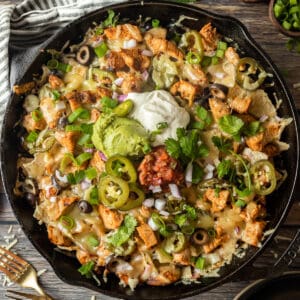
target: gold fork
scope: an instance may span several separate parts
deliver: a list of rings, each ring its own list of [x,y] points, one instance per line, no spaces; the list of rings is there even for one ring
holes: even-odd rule
[[[9,290],[6,291],[8,292],[4,295],[8,298],[16,300],[28,299],[31,300],[49,300],[52,299],[47,296],[39,296],[31,294],[20,292]],[[13,295],[10,295],[11,294]]]
[[[11,281],[17,283],[23,287],[29,287],[35,289],[40,295],[45,296],[45,293],[39,285],[37,279],[37,274],[35,270],[29,263],[10,251],[0,246],[0,270],[8,276]],[[49,299],[51,299],[48,295]]]

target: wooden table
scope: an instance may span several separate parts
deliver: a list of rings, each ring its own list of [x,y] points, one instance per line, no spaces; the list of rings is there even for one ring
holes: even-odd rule
[[[249,30],[253,37],[271,57],[282,72],[294,97],[298,111],[300,110],[300,89],[297,90],[292,87],[294,83],[300,82],[300,54],[292,53],[286,50],[285,44],[288,38],[279,33],[271,24],[268,18],[268,7],[266,3],[246,4],[237,0],[205,0],[197,2],[196,6],[221,14],[226,14],[237,18],[243,22]],[[18,242],[13,249],[34,265],[38,271],[47,268],[47,272],[40,277],[40,281],[47,291],[57,299],[66,300],[81,300],[90,299],[92,295],[96,295],[96,293],[85,289],[68,285],[64,283],[56,276],[47,262],[35,249],[19,229],[20,228],[11,210],[9,203],[3,194],[0,194],[0,244],[4,242],[2,237],[7,234],[9,227],[13,225],[13,231],[18,239]],[[230,282],[209,292],[189,299],[195,299],[217,300],[232,299],[242,289],[249,284],[249,281],[237,281]],[[279,249],[286,247],[296,228],[300,226],[300,199],[298,198],[291,210],[289,215],[283,227],[279,233],[277,240]],[[270,266],[274,261],[274,257],[272,251],[278,256],[277,249],[269,249],[255,264],[259,266]],[[4,299],[6,287],[0,287],[0,299]],[[109,299],[111,298],[98,294],[96,299]],[[3,189],[0,182],[0,193]],[[250,274],[246,279],[251,279]],[[300,267],[298,261],[296,267]]]

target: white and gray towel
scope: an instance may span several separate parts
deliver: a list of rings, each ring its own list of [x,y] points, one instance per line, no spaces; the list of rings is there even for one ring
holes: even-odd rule
[[[2,121],[5,109],[10,96],[11,86],[24,74],[26,66],[37,54],[39,50],[55,32],[73,20],[81,16],[98,8],[125,1],[119,0],[25,0],[18,4],[14,4],[9,1],[0,1],[0,131],[1,133]],[[27,61],[25,66],[23,61]]]

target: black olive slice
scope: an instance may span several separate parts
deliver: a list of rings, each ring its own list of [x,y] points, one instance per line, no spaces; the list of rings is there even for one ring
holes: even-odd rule
[[[76,55],[76,58],[79,63],[83,65],[88,65],[90,63],[94,56],[94,53],[89,46],[85,45],[83,46],[81,46]]]
[[[224,85],[215,83],[210,86],[210,92],[213,97],[221,99],[226,99],[228,92],[228,87]]]
[[[197,245],[202,245],[206,244],[209,240],[209,236],[206,230],[202,229],[197,229],[193,234],[191,238],[193,243]]]
[[[84,213],[91,213],[93,210],[92,205],[88,202],[84,200],[82,200],[78,202],[78,206],[81,212]]]

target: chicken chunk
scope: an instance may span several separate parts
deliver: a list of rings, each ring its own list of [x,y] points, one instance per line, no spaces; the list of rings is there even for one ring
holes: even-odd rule
[[[145,36],[145,41],[147,46],[153,53],[155,55],[162,53],[168,54],[169,56],[181,61],[183,60],[183,53],[179,49],[174,43],[163,38],[158,38],[149,33],[148,32]]]
[[[157,38],[166,39],[167,34],[167,30],[166,28],[158,27],[154,27],[147,31],[147,33],[152,35],[153,37]]]
[[[63,235],[63,234],[59,229],[49,225],[50,226],[47,226],[48,237],[51,242],[56,245],[61,246],[65,246],[67,247],[72,245],[72,241],[68,238]]]
[[[263,230],[266,224],[264,221],[255,221],[253,222],[248,222],[247,221],[246,226],[242,234],[242,240],[247,243],[253,246],[258,246],[259,242],[261,239],[263,232]]]
[[[211,211],[213,213],[221,211],[226,207],[228,199],[229,199],[230,193],[228,190],[221,190],[218,194],[214,189],[210,188],[208,189],[207,189],[204,195],[204,199],[211,201],[212,205]]]
[[[118,211],[110,209],[102,205],[99,205],[99,209],[98,210],[101,217],[103,221],[105,228],[110,229],[116,229],[120,226],[123,221],[123,215],[118,212]]]
[[[167,266],[163,266],[159,267],[159,273],[157,276],[149,278],[147,281],[147,284],[154,286],[161,286],[168,285],[172,283],[177,281],[180,277],[181,273],[179,268],[178,268],[173,265],[169,265]]]
[[[110,71],[117,71],[124,70],[126,69],[126,65],[124,60],[122,56],[120,55],[120,51],[110,51],[106,57],[105,60],[106,58],[107,69]]]
[[[57,89],[63,86],[64,86],[64,81],[60,78],[59,77],[52,74],[50,74],[48,80],[50,85],[52,89]]]
[[[218,35],[216,29],[217,28],[212,27],[211,23],[207,23],[206,25],[201,28],[200,33],[202,40],[203,46],[205,51],[209,52],[213,51],[217,49],[218,40]]]
[[[63,112],[63,110],[56,110],[56,106],[55,103],[52,98],[42,98],[40,102],[40,109],[46,122],[49,127],[49,128],[53,128],[56,126],[58,119],[62,116]]]
[[[245,114],[247,113],[250,106],[252,100],[251,97],[239,98],[241,97],[235,97],[230,103],[230,107],[235,111],[241,114]]]
[[[42,118],[38,120],[33,120],[31,112],[24,117],[22,124],[24,128],[25,127],[28,132],[35,130],[42,130],[46,127],[46,123],[44,119],[45,118]]]
[[[188,104],[190,108],[193,105],[195,97],[198,91],[198,90],[197,86],[187,81],[181,80],[171,86],[170,90],[171,94],[175,95],[179,93],[181,97],[182,98],[188,101]]]
[[[142,55],[140,49],[123,49],[120,53],[121,56],[125,63],[127,67],[129,67],[131,71],[138,71],[142,72],[148,68],[150,64],[150,61],[149,57]]]
[[[263,148],[264,134],[264,132],[261,132],[257,134],[246,138],[245,140],[246,144],[251,150],[255,151],[259,151],[261,152]]]
[[[233,47],[228,47],[225,52],[225,58],[231,63],[236,66],[238,65],[239,61],[239,56]]]
[[[190,265],[190,263],[191,253],[189,248],[187,248],[182,251],[178,253],[174,253],[173,256],[173,262],[182,266],[186,266]]]
[[[90,160],[90,164],[93,168],[94,167],[101,173],[105,171],[105,163],[102,159],[98,151],[94,152],[92,159]]]
[[[133,39],[139,42],[141,42],[143,39],[142,35],[139,28],[137,26],[130,24],[121,24],[123,25],[118,25],[114,27],[109,27],[104,30],[104,34],[108,40],[118,40],[127,41]]]
[[[54,135],[57,141],[65,148],[71,153],[74,153],[76,147],[76,143],[79,136],[79,133],[74,131],[67,132],[63,131],[56,131]]]
[[[29,82],[19,85],[14,85],[13,88],[13,92],[18,95],[24,94],[30,92],[35,86],[35,82],[31,81],[33,82]]]
[[[220,99],[214,98],[210,98],[209,101],[209,105],[214,119],[217,121],[222,117],[231,113],[231,110],[227,103],[224,102]]]
[[[154,232],[148,224],[144,223],[136,228],[140,237],[143,241],[148,249],[156,245],[158,241]]]
[[[123,78],[123,81],[120,88],[123,94],[127,94],[131,92],[140,92],[144,81],[139,73],[132,72],[126,73],[128,72],[117,72],[117,76]]]

